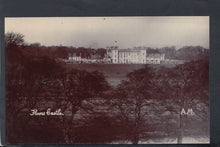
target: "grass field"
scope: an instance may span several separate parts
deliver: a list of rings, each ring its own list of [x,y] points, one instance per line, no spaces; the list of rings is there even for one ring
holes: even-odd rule
[[[69,69],[73,68],[81,70],[85,70],[89,72],[98,71],[103,73],[110,85],[115,86],[117,86],[122,80],[126,80],[126,75],[131,72],[135,70],[137,70],[145,67],[147,65],[143,64],[67,64],[67,68]],[[155,65],[151,64],[153,65],[148,65],[155,68],[160,68],[161,66],[172,67],[175,65]]]

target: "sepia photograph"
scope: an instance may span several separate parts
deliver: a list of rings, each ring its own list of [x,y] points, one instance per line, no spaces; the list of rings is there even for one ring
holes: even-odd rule
[[[210,129],[209,54],[210,50],[209,39],[209,16],[136,16],[134,17],[5,17],[5,81],[6,89],[5,93],[6,121],[5,125],[6,131],[6,144],[12,144],[210,144]]]

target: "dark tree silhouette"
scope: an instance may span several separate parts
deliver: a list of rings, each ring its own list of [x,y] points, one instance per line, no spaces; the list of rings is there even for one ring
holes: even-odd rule
[[[19,33],[9,32],[5,34],[5,46],[7,47],[11,45],[14,45],[19,46],[24,44],[24,35],[23,35]]]
[[[167,113],[173,116],[166,122],[171,122],[170,126],[174,126],[169,129],[169,135],[175,137],[176,134],[178,143],[182,143],[183,136],[186,135],[208,135],[209,125],[208,126],[209,114],[209,77],[208,79],[209,71],[209,64],[208,60],[199,60],[197,61],[192,61],[176,67],[171,69],[165,68],[161,68],[157,73],[155,77],[154,83],[156,83],[157,87],[156,89],[158,90],[155,94],[156,97],[160,97],[162,98],[167,109]],[[184,109],[187,113],[188,109],[191,110],[196,114],[192,116],[181,115],[181,111]]]
[[[115,111],[120,122],[124,126],[122,132],[124,139],[132,141],[133,144],[137,144],[140,140],[147,140],[151,138],[151,135],[149,135],[149,132],[154,132],[158,125],[158,119],[159,119],[158,115],[162,109],[158,109],[154,106],[159,104],[157,100],[153,100],[151,96],[152,94],[151,88],[153,83],[151,81],[154,75],[153,69],[147,66],[143,69],[137,70],[128,74],[128,81],[124,81],[116,90],[115,95],[115,99],[112,100],[113,111]],[[150,125],[154,125],[154,128],[151,128]]]

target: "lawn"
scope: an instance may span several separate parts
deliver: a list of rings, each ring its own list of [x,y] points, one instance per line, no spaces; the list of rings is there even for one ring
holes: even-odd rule
[[[122,80],[126,80],[126,75],[131,72],[135,70],[137,70],[145,67],[147,65],[143,64],[67,64],[67,66],[69,69],[74,68],[81,70],[85,70],[89,72],[98,71],[103,73],[110,85],[115,86],[117,86]],[[159,68],[162,66],[171,67],[174,65],[155,65],[151,64],[153,65],[148,65],[155,68]]]

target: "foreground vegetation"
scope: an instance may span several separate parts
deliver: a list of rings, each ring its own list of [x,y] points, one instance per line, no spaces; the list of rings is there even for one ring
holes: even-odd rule
[[[77,68],[67,68],[66,64],[58,62],[48,54],[35,54],[29,46],[24,44],[23,36],[20,34],[10,34],[13,36],[6,36],[6,137],[8,143],[70,143],[110,143],[123,140],[131,142],[134,144],[150,140],[156,140],[166,138],[177,139],[180,144],[184,136],[209,136],[209,61],[207,57],[197,60],[190,61],[184,64],[170,68],[164,67],[154,68],[148,65],[128,72],[125,79],[116,87],[112,87],[107,81],[105,75],[99,71],[88,71]],[[40,111],[47,111],[48,107],[53,111],[60,109],[64,115],[54,116],[30,116],[31,110],[36,109]],[[186,110],[193,109],[194,115],[180,115],[183,108]]]

